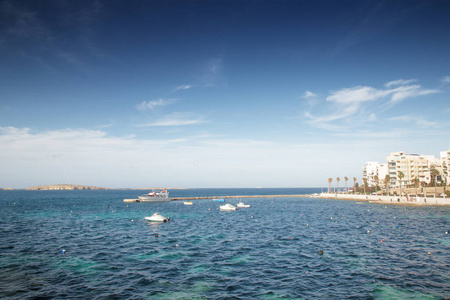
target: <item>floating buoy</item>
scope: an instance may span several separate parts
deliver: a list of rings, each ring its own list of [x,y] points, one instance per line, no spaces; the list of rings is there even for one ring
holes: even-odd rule
[[[156,234],[155,237],[158,237],[158,234]]]
[[[308,226],[309,226],[309,224],[305,224]]]
[[[448,230],[447,232],[444,233],[447,234],[448,234]]]
[[[380,243],[383,243],[383,240],[381,240]]]
[[[304,217],[304,215],[301,216]]]
[[[331,220],[333,220],[333,217],[331,217]]]
[[[131,223],[132,222],[135,220],[131,219]]]
[[[319,250],[318,254],[321,255],[323,255],[323,250]]]
[[[179,247],[179,245],[177,244],[175,244],[174,247]]]
[[[212,221],[214,219],[212,216]]]
[[[290,237],[287,237],[287,239],[290,239]]]
[[[399,228],[399,225],[396,225],[396,228]]]
[[[61,255],[64,255],[65,254],[65,250],[63,249],[62,248]]]
[[[370,232],[368,229],[367,233],[369,234]]]
[[[432,255],[431,254],[431,252],[428,252],[428,256]]]

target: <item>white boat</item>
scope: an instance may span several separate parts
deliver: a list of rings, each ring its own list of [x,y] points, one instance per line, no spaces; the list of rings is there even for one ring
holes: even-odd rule
[[[193,204],[190,200],[189,202],[185,201],[184,202],[183,201],[184,205],[193,205]]]
[[[222,205],[220,206],[220,210],[227,211],[232,211],[237,210],[237,207],[234,206],[228,203],[224,205]]]
[[[171,201],[171,199],[167,190],[162,190],[158,192],[153,191],[149,193],[138,197],[140,199],[137,201],[142,202],[166,202]]]
[[[157,212],[155,212],[152,216],[148,217],[145,217],[145,220],[153,222],[168,222],[170,221],[170,217],[167,217],[167,218],[163,216]]]
[[[247,205],[242,202],[239,202],[237,205],[238,208],[249,208],[250,206],[251,205]]]

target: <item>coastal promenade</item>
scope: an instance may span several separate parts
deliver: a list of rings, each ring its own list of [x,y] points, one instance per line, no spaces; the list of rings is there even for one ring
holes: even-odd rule
[[[372,195],[367,195],[332,193],[321,193],[312,197],[318,198],[333,199],[350,200],[357,201],[368,201],[373,203],[390,204],[404,205],[435,206],[450,206],[450,198],[434,197],[416,197],[415,195],[401,196],[394,196]]]

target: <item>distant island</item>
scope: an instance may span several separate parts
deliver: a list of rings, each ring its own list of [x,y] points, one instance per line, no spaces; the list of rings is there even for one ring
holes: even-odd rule
[[[68,184],[59,184],[55,185],[50,185],[31,187],[25,189],[27,190],[107,190],[110,188],[97,187],[80,185]]]

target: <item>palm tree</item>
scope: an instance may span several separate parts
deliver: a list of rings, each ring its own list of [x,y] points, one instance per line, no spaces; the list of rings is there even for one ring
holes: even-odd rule
[[[437,193],[436,188],[436,184],[437,180],[436,180],[438,175],[440,174],[438,170],[434,168],[434,169],[431,170],[431,174],[434,179],[435,195],[436,197]]]
[[[328,193],[332,192],[331,191],[331,183],[333,180],[334,179],[330,178],[328,180],[329,185],[328,189]]]
[[[339,192],[339,186],[340,178],[338,177],[336,178],[337,184],[337,192]]]
[[[364,194],[366,194],[367,179],[368,178],[363,178]]]
[[[402,195],[402,188],[401,184],[402,180],[405,176],[403,172],[399,171],[397,177],[398,175],[400,186],[400,195]]]
[[[390,180],[390,176],[388,173],[385,177],[385,187],[387,195],[389,195],[388,187],[389,187]]]
[[[356,192],[356,184],[357,178],[355,177],[353,177],[353,182],[354,180],[353,188],[355,194]]]
[[[344,177],[345,183],[345,191],[347,194],[347,185],[348,177]]]
[[[417,189],[420,182],[419,178],[417,177],[416,176],[413,180],[415,186],[416,198],[417,196]]]
[[[379,179],[378,175],[375,175],[374,178],[376,185],[376,192],[378,192],[379,180]]]

